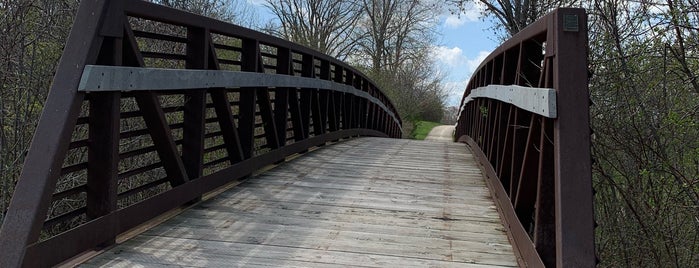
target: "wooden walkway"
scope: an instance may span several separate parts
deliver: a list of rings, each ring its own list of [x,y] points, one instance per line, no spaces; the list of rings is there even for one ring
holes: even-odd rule
[[[514,254],[476,161],[465,145],[457,143],[373,138],[358,138],[321,148],[247,180],[235,187],[182,213],[175,217],[109,250],[85,263],[83,267],[234,267],[239,266],[306,267],[513,267],[517,265]]]

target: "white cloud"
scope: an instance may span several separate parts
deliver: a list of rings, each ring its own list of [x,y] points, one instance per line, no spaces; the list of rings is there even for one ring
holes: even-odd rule
[[[452,15],[447,16],[447,17],[445,20],[445,25],[449,27],[456,28],[466,23],[466,21],[463,16],[462,18],[461,16],[452,14]]]
[[[460,103],[463,94],[469,80],[462,80],[464,81],[460,81],[444,82],[443,87],[447,92],[447,98],[446,102],[447,106],[454,106],[458,107]]]
[[[433,53],[438,60],[448,65],[448,66],[455,67],[460,65],[464,63],[465,58],[463,55],[462,49],[458,47],[454,47],[450,48],[445,46],[435,46],[433,49]]]
[[[266,0],[247,0],[247,1],[249,4],[261,6],[267,3]]]
[[[443,84],[443,88],[448,91],[447,102],[447,106],[458,106],[460,102],[465,89],[472,75],[481,63],[491,53],[488,51],[481,51],[473,58],[469,58],[463,55],[461,50],[457,47],[452,48],[442,47],[435,47],[435,53],[440,61],[450,66],[449,71],[451,73]]]
[[[453,28],[457,28],[463,25],[468,22],[474,22],[479,20],[484,11],[486,7],[482,2],[478,1],[472,1],[464,3],[464,9],[458,13],[452,14],[447,15],[444,22],[445,26]]]
[[[490,53],[489,51],[480,51],[478,55],[474,58],[467,61],[468,70],[471,74],[476,71],[476,70],[483,60],[485,60]]]
[[[454,67],[467,66],[466,71],[468,76],[475,71],[480,64],[490,53],[489,51],[479,51],[476,57],[472,58],[468,58],[463,54],[463,50],[459,47],[434,46],[433,51],[434,55],[439,62],[445,64],[449,67]]]

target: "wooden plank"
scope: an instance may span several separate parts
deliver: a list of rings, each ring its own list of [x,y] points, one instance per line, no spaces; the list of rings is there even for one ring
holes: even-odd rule
[[[233,242],[207,241],[201,244],[197,241],[168,238],[162,238],[162,243],[156,244],[149,243],[151,238],[140,237],[133,241],[139,243],[137,247],[125,249],[118,254],[114,254],[116,261],[100,260],[98,263],[104,266],[130,267],[142,263],[140,260],[156,262],[160,259],[177,259],[166,263],[175,263],[179,266],[192,267],[210,267],[222,262],[216,260],[216,257],[225,259],[223,267],[238,266],[252,266],[256,263],[249,261],[259,258],[276,261],[276,267],[288,267],[299,261],[308,265],[319,264],[323,267],[334,267],[329,265],[338,265],[356,267],[469,267],[477,268],[492,267],[516,267],[514,266],[495,266],[421,259],[417,258],[404,258],[375,254],[362,254],[347,252],[329,252],[322,250],[246,244]],[[184,254],[173,254],[171,250],[160,248],[169,245],[186,245],[180,252]],[[86,267],[99,267],[100,265],[90,264]],[[191,262],[201,260],[202,264]],[[158,259],[151,256],[164,256]],[[128,258],[127,256],[136,256],[136,258]],[[124,262],[130,265],[119,265]],[[227,252],[221,252],[223,248]]]
[[[454,240],[427,238],[419,238],[397,235],[387,235],[365,234],[340,230],[326,230],[309,228],[305,230],[288,226],[282,226],[272,229],[266,229],[255,226],[246,225],[245,228],[231,232],[223,232],[219,229],[214,229],[179,227],[170,228],[165,234],[153,237],[159,238],[170,238],[192,240],[198,243],[211,241],[232,242],[287,247],[368,254],[378,253],[385,255],[400,257],[475,263],[506,266],[511,265],[514,259],[510,244],[505,245],[486,242],[460,241]]]
[[[159,266],[176,265],[190,267],[223,266],[325,267],[342,266],[369,267],[428,267],[432,266],[487,267],[517,267],[515,257],[483,178],[474,159],[462,144],[369,138],[359,138],[320,148],[246,180],[237,186],[120,245],[88,262],[88,266]]]
[[[330,211],[306,210],[302,208],[295,210],[285,208],[279,209],[258,208],[247,211],[212,212],[194,209],[192,213],[184,213],[179,217],[161,226],[165,229],[159,227],[150,230],[149,234],[155,236],[162,235],[162,232],[174,227],[190,227],[213,228],[238,224],[245,225],[276,225],[306,227],[313,223],[313,228],[331,230],[341,225],[345,231],[352,231],[385,235],[390,234],[401,234],[415,237],[446,238],[457,240],[486,239],[496,243],[508,243],[503,235],[504,229],[495,221],[488,222],[475,219],[456,219],[446,220],[440,217],[436,217],[406,213],[387,212],[366,210],[362,212],[357,212],[353,209],[345,213]]]
[[[284,202],[304,202],[316,204],[335,204],[339,206],[349,206],[378,209],[408,211],[417,211],[425,213],[433,212],[436,213],[441,211],[445,208],[445,204],[448,204],[450,209],[455,210],[455,215],[472,216],[496,212],[495,206],[471,205],[459,202],[446,197],[442,200],[432,200],[415,195],[406,195],[394,194],[382,192],[371,194],[367,192],[359,192],[355,191],[344,194],[343,190],[331,189],[323,189],[324,191],[315,190],[315,191],[307,189],[321,189],[319,188],[303,187],[299,190],[289,191],[280,191],[276,192],[264,189],[263,186],[253,188],[247,184],[245,190],[238,195],[230,197],[235,199],[246,198],[257,198],[264,197],[264,200],[274,200]],[[225,205],[234,204],[234,202],[224,202]],[[498,218],[497,215],[489,214],[493,218]]]

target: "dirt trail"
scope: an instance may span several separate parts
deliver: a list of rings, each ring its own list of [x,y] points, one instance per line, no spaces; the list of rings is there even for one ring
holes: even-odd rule
[[[435,127],[429,132],[429,133],[425,139],[426,140],[452,141],[453,139],[452,135],[455,129],[456,128],[452,125],[443,125]]]

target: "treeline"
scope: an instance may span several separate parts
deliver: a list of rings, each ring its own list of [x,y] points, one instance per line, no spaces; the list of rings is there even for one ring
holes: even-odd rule
[[[76,0],[50,0],[34,1],[0,0],[0,221],[6,210],[34,131],[59,59],[78,4]]]
[[[485,15],[498,25],[496,29],[505,39],[556,7],[583,7],[587,9],[589,20],[589,48],[592,140],[594,186],[595,190],[596,247],[601,267],[699,267],[699,80],[699,2],[695,0],[643,0],[639,1],[605,0],[580,1],[559,0],[531,1],[479,0],[486,8]],[[455,0],[454,5],[463,7],[467,1]]]
[[[405,123],[404,129],[408,134],[411,128],[410,123],[418,120],[439,121],[443,119],[446,94],[442,84],[443,76],[430,53],[436,39],[435,29],[446,2],[434,1],[400,0],[267,0],[266,5],[278,19],[269,23],[264,27],[267,32],[291,41],[302,44],[348,62],[363,71],[378,84],[394,103]]]

